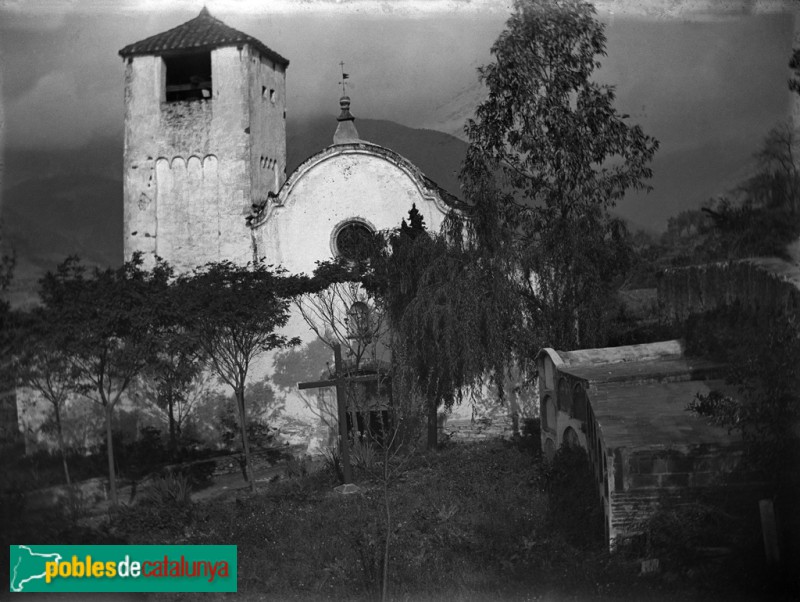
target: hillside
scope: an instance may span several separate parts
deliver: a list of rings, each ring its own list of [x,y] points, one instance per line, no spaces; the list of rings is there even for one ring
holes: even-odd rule
[[[17,267],[10,297],[16,305],[30,300],[38,278],[69,255],[76,254],[92,265],[116,265],[122,262],[122,132],[114,136],[98,138],[81,149],[37,151],[8,149],[3,184],[3,248],[14,249],[17,255]],[[362,138],[394,150],[408,159],[446,190],[459,194],[457,174],[466,150],[465,143],[449,135],[434,131],[413,129],[389,121],[359,120],[357,126]],[[287,172],[291,173],[303,160],[332,143],[336,122],[333,117],[320,117],[315,119],[289,123],[287,141]]]

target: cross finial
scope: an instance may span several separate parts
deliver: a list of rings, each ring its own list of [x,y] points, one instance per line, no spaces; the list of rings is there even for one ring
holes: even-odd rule
[[[340,65],[342,73],[342,79],[340,83],[342,87],[342,95],[346,97],[346,82],[349,78],[349,74],[345,73],[344,71],[344,67],[345,63],[341,60],[339,64]]]

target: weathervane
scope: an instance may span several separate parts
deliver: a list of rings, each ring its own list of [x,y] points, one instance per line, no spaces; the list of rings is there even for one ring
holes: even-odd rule
[[[349,78],[349,74],[344,72],[344,62],[340,61],[340,65],[342,72],[342,79],[339,83],[341,84],[342,88],[342,95],[346,97],[346,82]]]

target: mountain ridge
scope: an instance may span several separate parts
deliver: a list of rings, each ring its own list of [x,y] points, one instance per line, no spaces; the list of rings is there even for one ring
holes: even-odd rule
[[[30,302],[40,277],[70,255],[79,255],[88,266],[118,266],[123,259],[122,131],[108,136],[98,137],[79,149],[52,149],[40,151],[29,149],[7,149],[3,186],[2,222],[2,247],[6,253],[12,248],[18,257],[10,298],[17,304]],[[466,151],[466,143],[436,130],[419,130],[384,120],[359,119],[356,124],[364,140],[392,149],[413,163],[440,186],[453,193],[458,194],[457,174]],[[320,116],[312,119],[289,123],[287,138],[287,170],[289,174],[304,160],[331,144],[336,126],[336,118]]]

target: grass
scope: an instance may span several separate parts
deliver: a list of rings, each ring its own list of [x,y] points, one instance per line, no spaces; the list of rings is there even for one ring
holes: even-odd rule
[[[750,599],[746,593],[738,593],[734,585],[720,586],[721,580],[690,579],[673,571],[654,577],[638,577],[639,563],[608,554],[603,547],[575,540],[575,530],[555,529],[554,516],[563,521],[564,514],[552,511],[553,492],[548,495],[548,469],[537,459],[508,442],[492,441],[468,444],[449,444],[437,453],[419,453],[408,461],[389,484],[388,491],[392,516],[388,598],[407,601],[462,600],[738,600]],[[240,490],[187,505],[168,501],[160,507],[151,500],[118,513],[99,531],[46,533],[40,543],[108,543],[112,541],[147,544],[234,544],[238,546],[238,595],[204,595],[208,600],[379,600],[386,529],[383,482],[362,471],[355,471],[362,493],[343,496],[332,491],[337,482],[331,471],[317,470],[265,485],[255,494]],[[151,600],[195,600],[192,594],[153,594]]]

